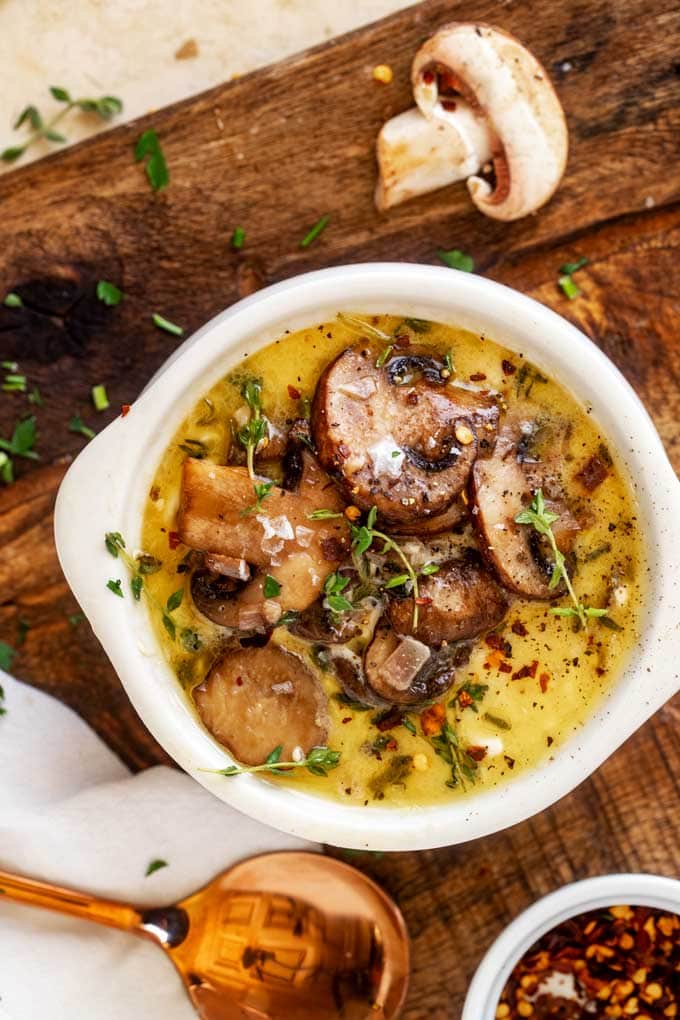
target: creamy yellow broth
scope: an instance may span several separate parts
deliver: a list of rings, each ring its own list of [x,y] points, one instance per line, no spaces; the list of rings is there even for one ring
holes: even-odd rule
[[[468,665],[459,670],[455,684],[442,700],[447,706],[463,682],[489,685],[477,712],[456,702],[448,711],[462,747],[489,746],[472,781],[453,789],[445,785],[451,771],[422,734],[417,709],[406,712],[415,734],[401,724],[383,735],[397,745],[379,751],[380,759],[366,749],[381,735],[371,722],[378,710],[356,711],[330,697],[331,726],[327,745],[341,752],[341,764],[323,779],[298,768],[293,776],[266,780],[284,782],[356,805],[381,802],[391,806],[427,804],[472,793],[497,784],[545,760],[586,721],[605,691],[614,684],[639,636],[644,566],[634,498],[610,448],[614,463],[605,481],[589,494],[571,482],[584,463],[608,441],[586,410],[554,380],[544,380],[521,356],[484,337],[433,322],[427,333],[413,336],[413,341],[453,355],[454,382],[499,392],[511,407],[520,386],[523,392],[531,385],[531,402],[570,422],[572,431],[563,473],[566,492],[586,501],[593,524],[577,536],[574,586],[585,603],[605,607],[622,630],[613,630],[593,619],[586,630],[575,631],[574,621],[552,616],[549,603],[517,598],[496,633],[511,646],[511,674],[498,669],[500,655],[483,638],[478,639]],[[338,320],[288,335],[248,358],[201,398],[177,431],[156,472],[143,520],[143,549],[163,562],[162,570],[144,579],[151,594],[161,605],[184,583],[184,603],[172,614],[178,633],[172,642],[157,611],[149,607],[160,642],[190,700],[192,688],[202,682],[224,639],[224,632],[193,609],[186,574],[176,572],[188,552],[185,546],[170,549],[179,499],[181,469],[188,438],[204,442],[214,463],[226,463],[232,443],[232,418],[245,405],[237,382],[246,374],[262,378],[265,416],[281,427],[302,414],[321,372],[342,350],[358,341],[357,333]],[[319,677],[329,696],[340,689],[332,675],[320,671],[306,642],[278,626],[270,639],[300,654]],[[413,756],[406,783],[387,786],[376,798],[375,778],[399,755]],[[198,634],[202,647],[196,652],[185,650],[180,635],[185,628]],[[370,318],[372,323],[389,335],[401,320],[386,316]],[[537,661],[536,675],[512,680],[512,674]],[[503,358],[517,367],[513,375],[503,373]]]

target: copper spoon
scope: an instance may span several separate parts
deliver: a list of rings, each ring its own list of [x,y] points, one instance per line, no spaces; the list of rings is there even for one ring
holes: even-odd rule
[[[0,871],[0,892],[10,899],[72,915],[149,938],[163,948],[176,967],[202,1020],[390,1020],[398,1015],[407,991],[409,970],[409,940],[404,921],[396,905],[366,876],[340,861],[314,853],[282,852],[255,856],[227,870],[197,892],[171,906],[146,909],[104,899]]]

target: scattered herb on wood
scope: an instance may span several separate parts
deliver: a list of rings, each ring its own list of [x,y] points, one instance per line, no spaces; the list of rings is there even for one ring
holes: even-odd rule
[[[4,688],[0,684],[0,716],[7,714],[7,710],[4,706],[4,702],[5,696]]]
[[[131,592],[135,601],[140,601],[143,593],[151,605],[159,615],[166,631],[173,641],[176,639],[176,626],[171,614],[183,603],[183,589],[179,589],[170,595],[165,606],[161,605],[145,583],[145,577],[156,572],[163,564],[150,554],[142,553],[133,558],[127,550],[125,541],[119,532],[107,532],[104,539],[106,548],[113,557],[121,560],[129,571]],[[110,589],[123,598],[121,583],[119,580],[117,584],[120,590]]]
[[[184,333],[184,328],[174,323],[157,313],[152,313],[152,322],[160,329],[173,335],[178,336],[182,336]]]
[[[149,863],[145,872],[145,877],[148,877],[153,874],[153,873],[166,867],[168,867],[168,862],[162,859],[154,859]]]
[[[18,308],[23,307],[23,302],[21,298],[17,293],[13,292],[8,292],[3,300],[3,304],[7,307],[14,308]]]
[[[146,159],[145,168],[146,175],[152,189],[159,192],[169,184],[170,177],[167,164],[157,132],[153,129],[149,129],[140,136],[134,147],[134,156],[136,163]]]
[[[469,255],[458,249],[448,250],[438,250],[437,254],[439,259],[448,267],[465,272],[470,272],[474,271],[475,265],[474,259]]]
[[[558,278],[558,284],[569,301],[581,295],[581,290],[573,279],[573,274],[588,264],[588,259],[583,257],[573,262],[569,262],[560,267],[560,275]]]
[[[4,641],[0,641],[0,668],[8,673],[11,668],[13,660],[16,654],[16,650],[11,645]]]
[[[12,457],[21,457],[25,459],[38,460],[38,454],[34,451],[34,446],[37,439],[36,420],[33,415],[20,420],[15,426],[10,440],[0,439],[0,479],[7,484],[11,483],[14,479],[13,463]]]
[[[41,139],[61,144],[67,141],[66,137],[56,130],[56,125],[74,109],[89,113],[94,113],[104,120],[109,120],[123,109],[122,101],[115,96],[103,96],[99,98],[73,98],[67,90],[58,86],[51,86],[49,90],[53,98],[64,105],[64,109],[46,122],[38,109],[32,104],[26,106],[19,115],[13,126],[16,131],[26,124],[31,129],[31,133],[22,145],[6,148],[0,155],[0,159],[6,162],[13,162],[20,158],[30,146]]]
[[[319,219],[300,242],[300,248],[307,248],[326,228],[330,220],[330,215],[324,215]]]
[[[91,394],[93,404],[96,411],[101,412],[107,410],[110,405],[105,385],[103,384],[98,384],[92,387]]]
[[[96,294],[97,298],[107,306],[116,306],[123,300],[123,292],[115,285],[109,281],[101,280],[97,282]]]
[[[96,435],[96,433],[92,428],[85,424],[81,416],[79,415],[74,415],[70,420],[68,426],[69,431],[77,434],[81,434],[89,440],[93,439]]]
[[[340,761],[341,753],[333,750],[326,746],[313,747],[301,760],[281,761],[283,744],[273,749],[262,764],[249,766],[241,765],[233,765],[221,770],[203,770],[226,776],[250,773],[267,772],[274,775],[282,775],[287,774],[289,770],[304,768],[314,775],[321,776],[326,776],[328,772],[337,767]]]
[[[553,562],[549,588],[554,590],[563,579],[573,605],[568,607],[554,607],[550,609],[551,614],[561,617],[574,617],[578,619],[581,628],[585,628],[589,618],[606,617],[606,610],[585,606],[578,598],[574,590],[563,553],[558,549],[552,526],[559,518],[558,514],[553,513],[546,508],[542,490],[538,489],[530,505],[515,516],[515,523],[532,526],[537,533],[547,538],[552,552]]]
[[[242,249],[244,245],[246,237],[246,233],[243,227],[238,226],[234,228],[231,240],[232,247],[236,250]]]

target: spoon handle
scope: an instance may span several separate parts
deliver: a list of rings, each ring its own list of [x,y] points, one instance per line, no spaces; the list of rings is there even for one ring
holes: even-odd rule
[[[16,875],[0,870],[0,902],[3,897],[18,902],[48,909],[88,920],[111,927],[144,935],[151,935],[144,928],[140,912],[132,906],[61,887],[37,880]]]

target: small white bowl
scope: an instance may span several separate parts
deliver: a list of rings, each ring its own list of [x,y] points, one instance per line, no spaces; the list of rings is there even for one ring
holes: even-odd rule
[[[522,913],[505,929],[488,950],[476,972],[465,1000],[461,1020],[494,1020],[496,1008],[505,985],[515,965],[538,939],[553,928],[570,918],[589,911],[615,905],[647,906],[680,915],[680,881],[650,874],[615,874],[595,877],[568,885],[542,898]]]
[[[231,805],[284,831],[311,839],[355,849],[412,850],[463,842],[510,826],[554,803],[582,781],[680,687],[680,544],[677,523],[680,513],[680,487],[647,412],[617,369],[580,331],[552,311],[517,292],[477,276],[447,269],[405,264],[368,264],[317,271],[267,288],[218,315],[176,351],[123,418],[119,417],[84,448],[63,481],[54,515],[57,547],[64,573],[144,723],[173,758],[202,785]],[[620,455],[637,494],[650,571],[649,592],[642,616],[642,637],[621,677],[600,703],[589,722],[544,763],[500,787],[438,805],[396,809],[385,806],[349,806],[249,776],[227,779],[201,770],[224,767],[231,760],[201,726],[162,652],[143,605],[114,597],[104,589],[107,578],[120,576],[102,541],[105,531],[120,531],[133,549],[139,547],[143,509],[156,468],[177,427],[201,395],[244,358],[284,333],[334,318],[339,310],[411,316],[448,323],[485,334],[524,354],[586,403]]]

